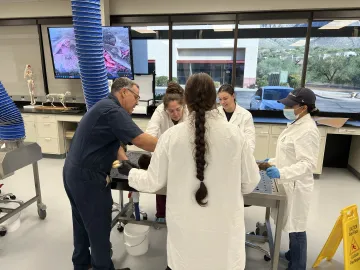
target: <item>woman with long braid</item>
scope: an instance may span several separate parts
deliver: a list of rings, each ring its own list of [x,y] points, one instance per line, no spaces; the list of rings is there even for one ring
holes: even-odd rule
[[[139,169],[132,169],[129,164],[122,167],[122,174],[128,165],[129,185],[142,192],[155,192],[167,186],[167,216],[168,234],[167,241],[168,269],[177,270],[243,270],[245,266],[245,240],[244,207],[243,195],[253,191],[260,180],[259,170],[251,150],[243,133],[238,131],[238,127],[227,122],[216,108],[216,90],[213,81],[210,76],[204,73],[191,75],[186,84],[185,91],[185,101],[189,110],[189,119],[167,130],[160,138],[147,171]]]

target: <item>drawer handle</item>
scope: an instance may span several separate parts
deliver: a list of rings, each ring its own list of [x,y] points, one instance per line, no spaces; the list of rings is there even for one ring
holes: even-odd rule
[[[340,129],[339,132],[342,133],[355,133],[356,131],[357,130],[344,129]]]
[[[45,138],[46,141],[51,141],[51,138]]]
[[[44,126],[50,126],[50,123],[44,123]]]
[[[261,131],[260,134],[268,134],[268,132],[266,131]]]

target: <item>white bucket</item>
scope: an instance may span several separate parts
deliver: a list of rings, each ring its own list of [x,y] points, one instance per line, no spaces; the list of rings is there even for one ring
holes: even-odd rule
[[[126,247],[127,252],[131,255],[134,256],[139,256],[144,254],[148,251],[149,245],[149,237],[148,239],[150,227],[148,226],[143,225],[131,224],[130,223],[125,226],[124,231],[124,243]]]
[[[4,222],[0,224],[0,226],[4,226],[9,233],[14,232],[20,227],[21,223],[20,219],[21,213],[22,212],[19,212]],[[15,209],[16,208],[20,205],[19,204],[12,202],[8,202],[10,203],[0,203],[0,207]],[[2,217],[6,215],[6,213],[0,213],[0,217]]]

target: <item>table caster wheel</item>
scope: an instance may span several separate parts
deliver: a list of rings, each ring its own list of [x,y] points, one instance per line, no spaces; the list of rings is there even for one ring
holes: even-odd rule
[[[118,226],[117,230],[121,233],[123,233],[124,229],[124,227],[122,226]]]
[[[7,234],[7,230],[4,228],[0,228],[0,236],[3,237]]]
[[[38,209],[38,214],[41,220],[44,220],[46,218],[47,214],[46,210]]]
[[[266,262],[271,261],[271,259],[268,255],[264,255],[264,259]]]
[[[16,200],[16,196],[15,195],[11,195],[10,198],[12,200]]]

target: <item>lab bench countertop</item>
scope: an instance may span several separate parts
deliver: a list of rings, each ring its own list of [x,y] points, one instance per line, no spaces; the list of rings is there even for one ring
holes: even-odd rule
[[[81,110],[53,110],[49,109],[45,110],[41,109],[29,109],[19,108],[20,112],[25,114],[26,113],[44,114],[63,115],[70,115],[83,116],[85,113],[85,111]]]
[[[86,112],[83,110],[67,110],[61,111],[57,110],[53,110],[29,109],[19,108],[20,112],[23,113],[47,114],[58,115],[66,115],[83,116]],[[257,117],[253,117],[254,123],[262,124],[260,123],[267,124],[286,124],[290,122],[288,119],[282,118],[277,118]],[[345,125],[346,126],[360,127],[360,121],[347,121]],[[150,119],[150,117],[145,115],[138,115],[134,114],[132,118],[142,118],[142,119],[146,118]]]
[[[253,117],[254,123],[275,124],[286,124],[292,121],[289,120],[284,118],[275,118],[257,117]],[[347,121],[344,126],[349,126],[360,127],[360,121]]]

